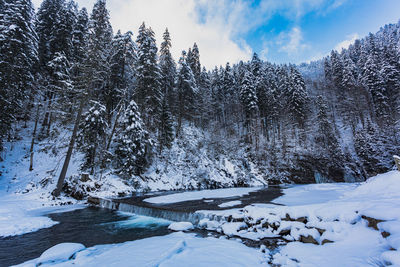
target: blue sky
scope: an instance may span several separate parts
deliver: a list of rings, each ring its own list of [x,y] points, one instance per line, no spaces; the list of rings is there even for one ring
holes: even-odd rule
[[[215,65],[223,65],[228,61],[234,63],[242,59],[246,60],[250,58],[253,52],[258,52],[263,59],[278,63],[299,63],[321,58],[329,53],[333,48],[340,49],[345,47],[357,38],[366,36],[369,32],[376,32],[382,26],[388,23],[396,23],[400,18],[400,0],[255,0],[251,1],[241,0],[107,0],[107,5],[110,11],[111,21],[115,30],[130,31],[136,33],[139,26],[143,21],[155,31],[158,43],[160,43],[163,31],[168,27],[172,37],[172,51],[176,60],[182,51],[197,42],[200,50],[201,61],[207,68],[211,68]],[[90,12],[95,0],[76,0],[81,7],[86,7]],[[35,6],[39,6],[42,0],[33,0]]]

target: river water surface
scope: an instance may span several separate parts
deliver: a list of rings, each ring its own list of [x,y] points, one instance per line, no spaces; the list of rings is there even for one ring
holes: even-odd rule
[[[31,259],[39,257],[45,250],[57,244],[65,242],[70,242],[81,243],[88,247],[100,244],[120,243],[154,236],[166,235],[171,232],[167,228],[170,222],[166,220],[156,218],[141,216],[92,207],[81,209],[68,212],[48,214],[47,216],[59,223],[49,228],[45,228],[34,232],[12,237],[0,238],[0,266],[8,266],[21,263]]]

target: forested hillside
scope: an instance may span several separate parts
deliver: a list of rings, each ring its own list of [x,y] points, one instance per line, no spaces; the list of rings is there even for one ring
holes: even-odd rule
[[[105,0],[98,0],[89,15],[85,8],[79,9],[73,0],[44,0],[36,13],[30,0],[0,0],[0,152],[0,161],[5,159],[10,152],[9,145],[23,138],[31,139],[30,150],[25,152],[30,159],[30,168],[34,168],[39,143],[42,152],[64,155],[61,166],[52,178],[55,184],[60,175],[58,193],[62,188],[71,157],[80,159],[81,172],[87,172],[94,181],[117,175],[135,188],[143,190],[237,186],[265,183],[274,184],[286,182],[305,183],[337,181],[359,181],[392,168],[392,155],[400,152],[400,24],[387,25],[378,32],[355,42],[347,50],[335,51],[320,61],[297,65],[278,65],[264,61],[255,53],[250,61],[223,65],[207,71],[201,64],[201,57],[207,57],[196,44],[182,52],[181,58],[175,60],[170,53],[174,35],[165,30],[161,46],[157,47],[154,31],[145,22],[137,29],[124,33],[112,29]],[[43,150],[43,143],[57,145]]]

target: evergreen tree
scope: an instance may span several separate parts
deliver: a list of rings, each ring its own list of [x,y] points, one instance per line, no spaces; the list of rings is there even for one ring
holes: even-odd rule
[[[151,28],[146,28],[144,23],[140,26],[137,39],[138,49],[137,76],[136,99],[146,124],[149,129],[155,129],[158,122],[162,103],[161,78],[160,69],[158,65],[157,50],[156,42],[154,37],[154,33]]]
[[[73,31],[72,44],[73,50],[72,54],[73,62],[77,64],[80,63],[84,62],[86,58],[88,38],[88,27],[89,19],[87,11],[84,7],[78,12],[77,16]]]
[[[247,71],[244,75],[241,85],[240,94],[240,96],[244,111],[246,118],[246,124],[249,124],[249,120],[250,120],[256,116],[258,111],[257,102],[257,98],[254,86],[254,77],[252,73]]]
[[[75,95],[73,91],[73,86],[70,73],[70,64],[64,53],[56,53],[54,58],[48,64],[49,73],[50,75],[48,81],[48,89],[52,92],[59,96],[59,100],[55,100],[54,107],[64,115],[62,119],[67,121],[71,119],[73,112],[72,108],[73,106],[73,99]],[[55,119],[51,117],[51,111],[50,116],[48,127],[48,132],[51,126],[51,122]]]
[[[295,67],[291,66],[290,68],[289,87],[289,91],[287,91],[288,107],[291,114],[295,122],[297,122],[300,128],[303,128],[305,119],[306,119],[308,108],[308,104],[309,98],[306,89],[304,80],[299,72]]]
[[[315,138],[315,141],[319,146],[322,150],[321,152],[329,155],[330,159],[333,163],[340,164],[343,159],[343,155],[340,146],[330,122],[331,121],[328,117],[328,107],[326,101],[320,94],[317,98],[316,102],[318,113],[317,112],[318,128],[318,133]]]
[[[373,101],[376,115],[382,123],[388,122],[390,115],[390,110],[388,102],[387,94],[385,86],[384,81],[381,75],[377,63],[376,65],[375,59],[371,54],[365,63],[363,71],[363,82],[367,87],[372,96]]]
[[[117,144],[115,152],[116,158],[116,165],[117,173],[126,179],[132,179],[134,175],[139,175],[143,173],[150,162],[149,161],[152,143],[148,133],[143,128],[143,124],[136,103],[132,100],[124,111],[124,115],[121,123],[120,124],[121,131],[116,141]]]
[[[196,81],[196,83],[198,83],[200,78],[201,70],[200,58],[198,46],[195,42],[192,49],[189,48],[187,56],[187,62],[192,71]]]
[[[164,147],[170,148],[174,139],[173,124],[173,118],[168,106],[168,102],[164,98],[163,102],[160,119],[159,136],[158,144],[160,153],[161,153]]]
[[[354,138],[354,144],[355,150],[357,155],[361,161],[361,165],[362,165],[367,175],[376,175],[379,171],[378,172],[379,166],[379,156],[381,153],[376,149],[379,145],[378,141],[376,137],[376,130],[372,123],[368,119],[366,126],[366,128],[358,130]]]
[[[130,32],[123,34],[119,31],[118,31],[112,42],[112,45],[110,61],[110,88],[109,90],[112,95],[109,109],[112,110],[116,107],[118,102],[123,98],[128,96],[126,91],[130,84],[134,83],[135,67],[137,59],[136,50],[136,45],[132,39],[132,33]]]
[[[78,141],[80,149],[84,152],[84,162],[81,168],[85,170],[90,170],[90,174],[94,175],[96,167],[99,163],[98,161],[99,149],[103,149],[102,145],[104,145],[105,141],[105,136],[108,125],[106,121],[106,110],[105,106],[100,103],[96,101],[91,101],[89,110],[83,114],[83,120],[80,125],[81,133],[79,134],[80,138]]]
[[[109,59],[113,34],[111,25],[109,21],[109,13],[106,7],[106,0],[98,0],[94,5],[90,18],[88,28],[89,26],[89,35],[87,53],[88,56],[83,69],[85,83],[89,93],[93,98],[101,101],[106,107],[106,111],[108,119],[110,116],[113,100],[113,93],[108,85],[109,81],[110,68]]]
[[[161,84],[162,92],[167,101],[166,105],[168,105],[171,109],[171,111],[176,111],[176,107],[173,106],[176,104],[176,94],[174,90],[175,85],[176,69],[176,64],[172,57],[170,50],[171,48],[171,42],[170,35],[168,29],[166,29],[163,35],[163,41],[160,48],[160,60],[159,66],[160,64],[161,78]]]
[[[182,56],[179,61],[179,71],[177,80],[178,106],[178,123],[176,135],[178,136],[180,133],[183,118],[184,119],[191,120],[193,115],[194,109],[194,102],[195,95],[197,91],[197,87],[195,79],[193,73],[191,69],[187,63],[186,52],[182,51]]]
[[[2,143],[9,131],[12,122],[25,111],[25,102],[32,93],[34,86],[34,67],[37,61],[37,36],[34,27],[34,10],[30,0],[7,0],[2,3],[3,7],[0,11],[0,152],[2,149]]]

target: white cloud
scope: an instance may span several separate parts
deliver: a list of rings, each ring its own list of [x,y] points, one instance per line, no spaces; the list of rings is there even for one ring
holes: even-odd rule
[[[346,49],[352,44],[356,41],[355,40],[359,39],[359,35],[356,33],[349,35],[346,37],[347,39],[339,43],[335,46],[334,50],[341,52],[342,49]]]
[[[251,55],[251,49],[244,40],[233,40],[233,34],[236,29],[235,22],[245,7],[244,5],[238,4],[231,7],[232,13],[224,16],[220,13],[214,14],[208,14],[204,22],[199,22],[196,5],[200,3],[196,0],[170,0],[166,1],[154,0],[108,0],[107,5],[110,12],[110,17],[115,33],[119,28],[123,31],[132,31],[136,36],[139,26],[143,21],[155,31],[158,45],[162,42],[162,34],[168,26],[172,41],[172,53],[177,61],[180,57],[182,50],[186,50],[196,42],[200,51],[200,57],[201,63],[209,69],[216,65],[223,65],[227,62],[235,62],[249,59]],[[78,0],[79,5],[87,8],[90,13],[95,0]],[[221,6],[225,3],[215,1],[201,0],[200,2],[211,6],[216,4],[221,5],[220,10],[224,10]],[[34,0],[35,6],[39,6],[40,0]]]
[[[147,26],[151,26],[155,32],[158,45],[162,40],[162,35],[166,27],[170,30],[172,41],[172,53],[176,60],[179,58],[182,50],[192,46],[195,41],[199,45],[201,61],[208,69],[216,65],[223,65],[228,61],[233,63],[239,60],[248,60],[251,56],[252,50],[243,38],[245,34],[265,23],[274,15],[278,13],[297,24],[300,18],[311,11],[323,14],[340,6],[348,0],[264,0],[255,6],[253,1],[241,0],[107,0],[107,5],[110,12],[111,20],[114,30],[131,31],[136,34],[141,23],[145,21]],[[278,38],[282,44],[281,51],[285,51],[290,55],[300,52],[308,46],[303,43],[303,36],[300,28],[294,27],[290,32],[280,34]],[[87,7],[89,14],[96,0],[76,0],[81,7]],[[33,0],[37,8],[43,0]],[[260,53],[265,58],[268,47]]]
[[[285,33],[281,33],[279,37],[278,38],[278,44],[282,47],[278,50],[285,52],[290,55],[299,53],[300,52],[309,47],[308,46],[307,44],[303,43],[303,35],[301,29],[298,27],[293,27],[290,31]]]

